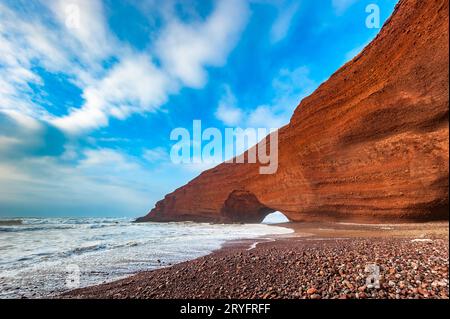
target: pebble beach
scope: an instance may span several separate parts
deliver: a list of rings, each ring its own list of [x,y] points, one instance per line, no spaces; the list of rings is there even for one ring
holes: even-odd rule
[[[401,299],[448,298],[449,293],[448,270],[448,223],[428,223],[426,224],[372,225],[344,224],[285,224],[296,231],[291,235],[274,236],[267,238],[230,242],[221,249],[203,257],[153,271],[141,272],[131,277],[109,283],[75,290],[63,294],[61,298],[150,298],[154,299],[189,298],[207,299],[212,298],[262,299],[283,298],[316,299],[355,299],[378,298]],[[372,276],[375,268],[377,281],[366,279]]]

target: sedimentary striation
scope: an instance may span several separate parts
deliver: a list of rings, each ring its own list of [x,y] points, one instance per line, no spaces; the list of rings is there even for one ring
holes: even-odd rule
[[[448,219],[449,132],[448,128],[449,88],[448,0],[401,0],[379,34],[361,53],[338,70],[310,96],[301,101],[288,124],[279,129],[279,165],[275,174],[259,174],[259,163],[225,163],[204,172],[184,186],[165,196],[148,215],[138,219],[138,221],[260,222],[269,212],[280,211],[293,221],[316,220],[349,220],[369,222],[387,221]]]

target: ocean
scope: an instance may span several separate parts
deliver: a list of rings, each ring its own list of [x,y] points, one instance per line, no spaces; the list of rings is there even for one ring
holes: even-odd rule
[[[291,229],[263,224],[240,224],[226,225],[184,222],[170,223],[132,223],[132,219],[126,218],[21,218],[17,220],[0,219],[0,298],[34,298],[49,297],[77,287],[83,287],[119,279],[143,270],[149,270],[163,267],[202,256],[220,248],[225,241],[269,235],[291,233]]]

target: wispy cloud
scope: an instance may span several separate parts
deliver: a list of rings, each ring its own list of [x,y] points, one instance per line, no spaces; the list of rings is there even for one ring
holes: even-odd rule
[[[22,148],[23,154],[17,154],[18,150],[15,146],[16,140],[1,138],[0,143],[0,187],[2,191],[0,195],[0,215],[28,214],[33,215],[97,215],[110,216],[119,214],[134,216],[145,213],[158,198],[161,192],[169,192],[175,185],[176,180],[180,178],[179,174],[173,176],[177,169],[181,172],[181,168],[174,167],[167,159],[159,159],[164,165],[157,167],[148,166],[139,156],[130,155],[119,149],[106,148],[68,147],[62,156],[30,156],[28,150]],[[11,154],[6,151],[7,147],[15,149],[15,153]],[[150,151],[145,153],[144,157],[150,155]]]
[[[335,11],[335,13],[339,15],[342,14],[350,7],[355,3],[358,1],[356,0],[332,0],[332,5]]]
[[[218,108],[215,113],[216,118],[223,122],[225,125],[232,126],[238,125],[241,121],[244,115],[242,110],[237,107],[237,102],[236,98],[227,84],[224,88],[224,93],[219,102]]]
[[[166,150],[162,147],[155,147],[157,148],[149,149],[145,149],[142,156],[145,160],[151,163],[159,162],[164,161],[169,161],[169,155]]]
[[[225,92],[219,104],[215,114],[217,118],[227,125],[239,125],[243,127],[268,128],[269,129],[278,128],[288,123],[293,111],[302,99],[311,93],[317,87],[318,83],[311,79],[309,68],[302,66],[295,69],[290,69],[284,68],[279,70],[272,81],[271,86],[268,91],[274,92],[270,103],[258,104],[253,106],[239,107],[235,97],[229,88]],[[226,104],[222,101],[232,101]],[[227,113],[228,109],[232,111]]]
[[[100,150],[96,154],[92,150],[86,154],[86,160],[75,166],[64,164],[58,158],[50,157],[30,157],[18,159],[13,163],[6,161],[0,161],[0,172],[2,176],[0,180],[0,186],[3,190],[0,195],[0,213],[4,215],[14,214],[18,204],[22,212],[27,210],[30,215],[40,214],[73,215],[88,215],[93,214],[110,216],[124,211],[124,207],[128,207],[131,214],[139,212],[145,212],[151,201],[148,191],[152,189],[152,184],[143,179],[150,177],[148,172],[121,154],[112,151]],[[114,173],[121,169],[120,176]]]
[[[183,84],[192,87],[199,87],[203,86],[206,80],[206,72],[205,67],[210,66],[219,66],[225,63],[227,55],[236,42],[238,37],[246,23],[248,17],[249,11],[246,1],[236,0],[226,0],[217,2],[217,6],[210,16],[204,21],[189,23],[185,23],[175,18],[171,19],[168,26],[161,34],[156,43],[156,52],[169,74],[181,80]]]
[[[279,9],[278,15],[271,28],[270,34],[271,42],[276,43],[284,39],[287,35],[292,24],[294,16],[296,15],[300,7],[300,2],[295,1],[290,4]]]
[[[53,124],[71,134],[81,133],[108,125],[109,118],[125,119],[132,114],[156,111],[166,102],[169,94],[175,93],[184,85],[195,87],[202,87],[206,80],[206,67],[223,65],[229,52],[233,47],[247,21],[248,9],[246,2],[235,0],[218,0],[214,11],[203,21],[183,22],[175,16],[169,18],[167,25],[163,27],[153,46],[155,52],[138,52],[116,38],[108,28],[101,2],[96,0],[77,0],[69,4],[63,0],[45,2],[39,14],[19,12],[1,4],[1,43],[0,71],[2,87],[0,105],[0,111],[4,112],[13,110]],[[82,90],[83,103],[63,117],[51,113],[32,99],[33,91],[30,85],[42,85],[42,78],[34,71],[35,63],[49,72],[63,73]],[[78,9],[79,21],[73,25],[67,23],[71,13],[69,5]],[[105,61],[116,61],[113,67],[105,67]],[[162,62],[162,66],[157,66],[154,61],[157,57]]]
[[[93,85],[85,88],[83,93],[83,97],[85,101],[84,105],[80,108],[72,110],[67,116],[51,118],[50,122],[65,131],[71,133],[77,133],[107,125],[109,117],[113,117],[121,120],[125,119],[134,113],[142,113],[156,110],[167,101],[167,96],[171,89],[172,85],[167,75],[150,62],[148,57],[144,55],[131,55],[126,57],[110,70],[106,76]]]
[[[65,44],[72,54],[76,52],[78,58],[95,66],[95,62],[99,62],[109,56],[116,54],[116,49],[121,45],[108,29],[102,2],[99,0],[77,0],[68,2],[64,0],[55,0],[42,2],[48,7],[55,17],[59,27],[65,34],[69,36]]]

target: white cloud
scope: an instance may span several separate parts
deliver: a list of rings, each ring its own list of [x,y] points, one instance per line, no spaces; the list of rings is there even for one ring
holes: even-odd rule
[[[164,66],[172,76],[179,78],[185,85],[198,88],[202,86],[206,80],[206,72],[204,68],[207,66],[219,66],[223,65],[229,52],[236,42],[239,35],[246,23],[248,15],[248,8],[245,1],[237,0],[220,0],[212,14],[203,22],[197,22],[189,24],[184,23],[176,19],[170,21],[168,27],[163,31],[156,44],[156,51]]]
[[[261,128],[263,127],[268,128],[277,128],[281,127],[286,124],[289,120],[289,115],[284,112],[282,113],[276,114],[271,106],[264,105],[259,106],[249,114],[248,119],[247,125],[250,127]]]
[[[84,159],[80,160],[78,166],[85,169],[92,169],[97,172],[100,170],[105,170],[106,167],[108,171],[127,171],[138,168],[138,165],[132,161],[129,157],[122,153],[116,150],[110,149],[88,149],[83,152]]]
[[[25,28],[25,24],[21,22],[12,11],[0,3],[0,111],[13,115],[19,113],[27,115],[40,113],[44,110],[39,106],[33,107],[33,103],[29,94],[31,90],[30,84],[41,85],[41,78],[31,71],[31,60],[37,56],[37,52],[30,52],[22,40],[21,34],[19,34],[18,29]]]
[[[293,3],[283,8],[279,13],[275,21],[272,26],[270,33],[271,41],[272,43],[276,43],[284,39],[287,35],[291,26],[293,19],[298,11],[300,6],[299,2],[294,1]]]
[[[317,83],[309,77],[310,70],[305,66],[301,66],[293,70],[285,68],[281,69],[272,82],[272,87],[274,94],[272,101],[270,103],[261,105],[257,107],[249,115],[249,125],[255,127],[264,127],[269,129],[278,128],[287,124],[291,117],[293,112],[301,100],[313,92],[317,88]]]
[[[153,149],[145,149],[143,152],[142,157],[146,160],[151,163],[162,161],[166,161],[170,160],[169,155],[166,150],[162,147],[157,147]]]
[[[120,150],[105,148],[78,150],[68,147],[69,158],[45,157],[23,157],[11,159],[1,158],[4,154],[0,152],[0,215],[12,214],[21,215],[26,214],[69,216],[73,215],[134,216],[140,216],[146,213],[151,206],[165,194],[171,191],[181,183],[189,181],[202,171],[217,164],[208,163],[177,165],[168,160],[153,167],[139,158],[127,154]],[[154,154],[164,156],[163,151],[157,148],[143,153],[151,156],[151,160],[155,159]]]
[[[127,118],[130,114],[153,111],[166,102],[168,93],[170,92],[171,84],[166,74],[153,65],[149,59],[143,55],[132,55],[127,57],[116,66],[101,80],[95,86],[87,87],[84,91],[83,96],[86,102],[81,108],[72,110],[67,116],[55,118],[50,122],[67,132],[76,133],[96,128],[107,125],[109,117],[114,117],[122,120]]]
[[[294,110],[302,99],[312,93],[317,86],[316,82],[310,78],[309,70],[305,65],[292,70],[285,68],[280,70],[273,80],[271,89],[273,93],[271,100],[266,103],[258,105],[250,109],[239,108],[230,89],[227,89],[215,113],[217,118],[221,120],[224,124],[244,127],[265,128],[270,129],[279,128],[287,124]],[[222,101],[230,100],[230,96],[233,97],[231,105],[233,107],[227,108],[223,107]]]
[[[78,159],[73,163],[67,164],[55,157],[22,157],[9,160],[5,159],[0,160],[0,203],[1,213],[7,214],[5,207],[28,209],[31,214],[83,215],[100,214],[110,216],[118,214],[132,216],[138,216],[144,214],[152,204],[156,200],[166,192],[170,191],[171,186],[159,182],[166,172],[162,172],[160,177],[140,163],[139,159],[117,150],[104,149],[86,149],[75,155]]]
[[[237,125],[241,120],[243,116],[243,111],[239,108],[222,103],[220,103],[218,108],[215,114],[217,119],[221,120],[225,125],[234,126],[232,125]]]
[[[332,5],[335,11],[335,13],[339,15],[344,13],[347,9],[355,3],[358,1],[356,0],[332,0]]]
[[[122,184],[120,180],[111,180],[107,182],[96,180],[95,176],[90,176],[78,168],[72,168],[59,164],[51,158],[36,158],[32,159],[24,159],[18,163],[11,165],[0,163],[0,172],[5,173],[0,180],[0,186],[3,190],[0,195],[0,201],[2,205],[4,214],[11,213],[3,207],[17,207],[28,208],[30,214],[43,213],[47,214],[68,215],[77,214],[81,215],[100,214],[110,216],[121,212],[134,216],[144,213],[150,204],[147,200],[148,196],[144,191],[138,191],[130,185]],[[17,165],[21,166],[22,170],[17,170]]]
[[[272,86],[275,92],[274,102],[271,104],[276,104],[276,107],[283,109],[288,108],[292,112],[298,104],[303,98],[312,93],[317,86],[317,82],[310,78],[310,71],[308,67],[304,66],[301,66],[294,69],[290,69],[286,68],[280,69],[277,75],[272,82]]]
[[[225,92],[220,101],[217,109],[215,114],[216,118],[223,122],[226,125],[233,126],[238,125],[241,121],[244,115],[242,110],[236,106],[237,102],[235,97],[231,91],[229,85],[224,87]]]
[[[69,41],[72,51],[80,50],[80,57],[84,58],[87,62],[94,60],[98,61],[113,54],[117,46],[116,39],[108,32],[103,10],[102,2],[98,0],[73,0],[69,1],[63,0],[53,0],[44,2],[55,15],[61,27],[65,29],[66,33],[69,37]]]
[[[68,32],[54,24],[51,24],[52,18],[44,14],[42,7],[39,11],[42,16],[33,11],[20,12],[12,10],[4,4],[0,4],[0,88],[0,112],[6,113],[17,112],[42,120],[52,118],[44,106],[33,99],[34,95],[31,85],[42,86],[43,81],[34,69],[38,66],[52,73],[62,73],[67,75],[69,79],[74,81],[80,86],[85,85],[87,81],[92,81],[96,75],[92,67],[95,63],[88,57],[92,54],[85,47],[75,46],[73,33]],[[53,1],[43,3],[50,4],[57,3]]]
[[[26,129],[29,133],[34,134],[38,134],[41,129],[42,129],[42,125],[39,121],[25,113],[22,113],[19,111],[8,109],[4,110],[3,109],[3,113],[7,115],[12,119],[22,128]]]
[[[184,23],[174,16],[166,16],[167,21],[158,34],[153,47],[163,66],[156,66],[149,52],[139,52],[118,40],[108,29],[101,0],[79,0],[68,2],[62,0],[42,2],[50,10],[47,15],[42,9],[37,12],[17,12],[0,3],[0,112],[6,113],[12,110],[49,122],[72,134],[77,134],[108,125],[110,117],[124,120],[132,114],[157,111],[166,101],[169,95],[175,93],[184,85],[200,88],[206,81],[206,67],[223,65],[229,52],[234,46],[247,20],[248,6],[245,1],[233,0],[218,0],[212,13],[203,21]],[[61,117],[50,113],[32,97],[33,93],[30,85],[42,85],[43,81],[31,67],[37,63],[48,72],[65,74],[71,82],[82,90],[83,104]],[[112,69],[105,67],[103,61],[118,61]],[[73,25],[72,16],[74,6],[76,9],[78,22]]]
[[[8,148],[13,147],[19,144],[21,144],[21,140],[17,138],[13,137],[5,136],[1,136],[0,134],[0,151],[4,151],[10,149]]]

